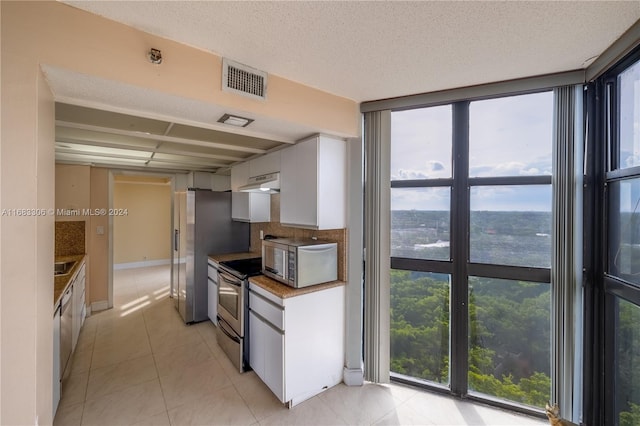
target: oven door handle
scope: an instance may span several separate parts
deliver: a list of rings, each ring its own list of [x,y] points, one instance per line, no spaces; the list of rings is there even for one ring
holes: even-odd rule
[[[235,342],[239,344],[240,344],[240,339],[225,329],[225,323],[218,316],[217,321],[218,326],[220,329],[224,334]]]
[[[224,272],[220,272],[219,274],[219,278],[220,278],[227,283],[236,287],[241,288],[242,286],[242,281],[235,280],[227,278],[228,274],[227,276]]]

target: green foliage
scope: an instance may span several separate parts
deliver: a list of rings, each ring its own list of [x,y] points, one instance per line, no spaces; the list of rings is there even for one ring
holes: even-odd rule
[[[630,402],[630,410],[628,411],[621,412],[619,416],[619,426],[635,426],[640,425],[640,405]]]
[[[469,309],[470,320],[469,373],[469,385],[472,390],[501,398],[543,408],[550,395],[549,365],[550,361],[550,337],[549,333],[550,299],[549,285],[544,284],[475,278],[470,280]],[[449,301],[450,287],[447,275],[393,270],[391,277],[391,371],[439,383],[449,383]]]
[[[618,322],[616,326],[616,349],[617,355],[616,388],[616,409],[620,411],[619,417],[620,425],[640,425],[640,387],[637,383],[640,379],[640,326],[640,307],[619,298],[618,307]]]

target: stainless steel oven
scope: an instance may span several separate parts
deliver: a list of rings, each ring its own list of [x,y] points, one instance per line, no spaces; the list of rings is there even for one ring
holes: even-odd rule
[[[248,307],[248,277],[260,274],[261,266],[261,258],[251,258],[232,261],[220,262],[218,278],[217,333],[217,342],[235,366],[241,372],[249,370]]]
[[[236,277],[230,274],[221,268],[218,277],[218,314],[238,335],[242,337],[244,333],[244,315],[243,313],[245,300],[244,293],[244,280]]]

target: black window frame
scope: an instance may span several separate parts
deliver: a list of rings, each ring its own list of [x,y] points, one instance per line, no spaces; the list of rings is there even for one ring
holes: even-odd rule
[[[523,413],[542,417],[543,411],[514,401],[510,401],[470,391],[468,382],[469,360],[469,312],[468,281],[470,276],[524,281],[551,284],[551,268],[503,265],[470,262],[470,191],[472,187],[491,186],[499,186],[552,185],[552,175],[481,177],[469,177],[469,108],[472,101],[504,98],[529,94],[551,92],[548,88],[445,103],[452,106],[452,178],[443,178],[408,180],[391,180],[390,188],[420,188],[451,187],[450,208],[450,261],[391,257],[390,261],[391,269],[449,274],[451,278],[450,311],[450,365],[449,370],[450,380],[449,387],[391,372],[391,380],[425,388],[430,390],[472,400]],[[444,105],[442,104],[416,106],[414,109]],[[392,109],[392,112],[405,110],[409,108]]]
[[[632,51],[600,77],[587,85],[587,98],[585,114],[587,124],[585,154],[584,228],[585,305],[584,318],[584,363],[583,424],[617,424],[615,405],[616,347],[616,331],[618,308],[617,300],[621,299],[640,306],[640,285],[629,282],[622,277],[611,274],[609,260],[611,245],[616,243],[608,229],[618,219],[609,213],[611,199],[610,188],[611,183],[640,177],[640,166],[620,168],[620,143],[619,112],[620,88],[617,78],[622,72],[640,61],[640,45]]]

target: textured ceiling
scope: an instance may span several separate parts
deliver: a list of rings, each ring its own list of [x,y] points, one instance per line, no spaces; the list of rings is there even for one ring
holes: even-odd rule
[[[64,1],[71,5],[154,34],[207,50],[276,75],[358,101],[373,100],[584,68],[640,18],[640,1],[610,2],[557,1],[477,2],[285,2],[89,1]]]

